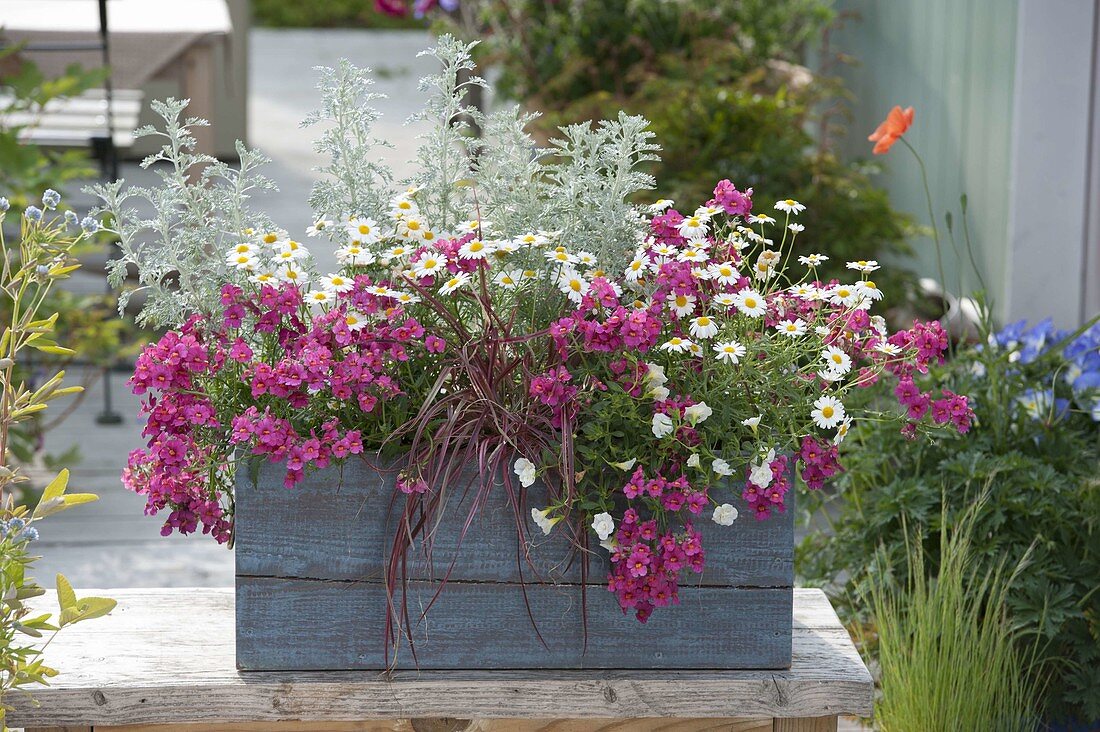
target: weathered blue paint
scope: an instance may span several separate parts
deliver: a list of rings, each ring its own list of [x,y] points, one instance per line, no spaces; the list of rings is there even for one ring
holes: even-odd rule
[[[396,668],[446,669],[569,668],[784,668],[790,666],[793,569],[793,512],[758,523],[740,500],[726,496],[743,514],[732,527],[719,527],[703,515],[697,522],[707,553],[707,571],[701,576],[688,574],[679,607],[658,609],[645,626],[623,615],[605,585],[607,554],[596,546],[589,556],[586,623],[581,616],[580,558],[560,529],[545,538],[530,521],[530,506],[543,506],[544,493],[535,485],[523,510],[526,535],[518,539],[513,508],[504,501],[485,506],[463,537],[458,527],[469,508],[461,490],[454,490],[446,509],[451,519],[437,524],[429,559],[420,545],[409,553],[407,602],[415,659],[406,639],[397,651]],[[237,661],[242,670],[384,669],[386,596],[384,570],[405,497],[393,501],[393,480],[356,459],[342,468],[313,472],[296,489],[283,489],[281,465],[263,464],[256,479],[241,469],[236,495]],[[449,579],[428,613],[421,615],[445,576]],[[538,640],[527,605],[545,645]]]

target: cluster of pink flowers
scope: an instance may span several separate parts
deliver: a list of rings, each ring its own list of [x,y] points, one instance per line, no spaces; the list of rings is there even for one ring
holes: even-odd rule
[[[809,489],[814,490],[822,488],[826,480],[840,472],[839,451],[836,445],[823,443],[812,436],[805,436],[802,441],[798,457],[802,463],[801,477]]]
[[[789,461],[787,455],[779,455],[771,463],[771,481],[766,485],[761,485],[753,480],[751,469],[746,472],[746,484],[741,496],[752,509],[757,520],[764,520],[776,512],[786,512],[785,497],[791,487],[790,474],[788,468]]]
[[[685,567],[698,574],[704,570],[705,554],[699,535],[690,522],[686,522],[682,532],[659,532],[657,522],[653,519],[642,521],[634,508],[628,508],[615,535],[616,544],[611,553],[611,568],[608,585],[609,590],[615,593],[623,612],[632,609],[640,622],[646,622],[655,608],[679,603],[679,578]]]
[[[572,374],[562,365],[552,370],[538,375],[531,379],[529,389],[530,395],[535,398],[541,403],[551,408],[553,424],[556,428],[560,428],[565,414],[575,414],[577,407],[575,398],[579,390],[577,386],[571,383],[573,378]]]

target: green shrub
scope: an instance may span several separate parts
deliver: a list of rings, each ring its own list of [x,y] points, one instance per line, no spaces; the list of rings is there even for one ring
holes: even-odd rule
[[[799,572],[807,581],[826,585],[844,617],[858,626],[868,611],[857,600],[867,592],[866,580],[873,556],[881,548],[892,566],[904,566],[906,525],[930,527],[922,542],[929,575],[937,572],[942,516],[953,525],[982,492],[989,494],[974,520],[976,560],[988,568],[1004,561],[1016,563],[1031,549],[1029,565],[1010,589],[1007,601],[1014,624],[1039,636],[1040,647],[1055,673],[1046,693],[1047,714],[1054,718],[1100,719],[1100,543],[1100,418],[1100,325],[1068,340],[1045,322],[1029,330],[1019,323],[986,337],[987,345],[966,350],[929,376],[929,381],[970,397],[976,418],[970,435],[944,435],[935,441],[909,442],[895,430],[866,420],[845,442],[847,472],[840,477],[835,496],[817,495],[811,511],[832,530],[810,534],[798,549]],[[885,399],[888,395],[870,391],[868,399]]]
[[[500,90],[547,114],[539,123],[544,136],[559,125],[606,117],[620,109],[649,118],[664,153],[654,168],[660,195],[682,201],[706,200],[708,182],[729,177],[739,188],[754,187],[759,210],[769,210],[773,201],[792,196],[809,207],[799,221],[807,226],[808,245],[832,257],[823,274],[846,280],[845,261],[905,252],[909,221],[891,208],[886,194],[870,182],[874,167],[840,161],[827,144],[846,94],[838,79],[813,73],[801,63],[834,17],[829,3],[818,0],[612,0],[597,3],[580,0],[511,0],[487,4],[488,60],[500,64]],[[909,278],[896,268],[886,268],[877,279],[881,289],[898,297]]]
[[[942,521],[938,538],[940,551],[934,569],[926,559],[919,532],[906,544],[904,583],[893,583],[888,572],[875,572],[871,578],[868,601],[881,695],[875,708],[877,725],[885,732],[924,732],[928,730],[1028,732],[1037,729],[1037,708],[1041,685],[1039,673],[1032,665],[1033,654],[1019,643],[1035,645],[1034,638],[1013,629],[1007,616],[1006,599],[1015,578],[1002,561],[989,569],[977,569],[975,542],[983,539],[975,533],[975,519],[984,507],[979,500],[950,531]]]
[[[336,28],[342,27],[396,29],[422,29],[427,27],[427,21],[411,17],[395,17],[376,11],[374,0],[312,0],[305,2],[298,0],[252,0],[252,11],[256,25],[275,27],[303,27]]]

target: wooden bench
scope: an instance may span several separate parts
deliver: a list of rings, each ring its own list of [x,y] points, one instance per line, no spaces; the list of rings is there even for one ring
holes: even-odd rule
[[[106,136],[107,124],[107,103],[103,90],[90,90],[77,97],[52,100],[40,109],[15,111],[0,115],[0,126],[7,128],[20,127],[19,136],[20,141],[48,147],[92,147],[92,139]],[[133,146],[133,132],[139,125],[143,94],[137,90],[115,90],[113,94],[113,112],[112,121],[115,148],[121,151],[127,150]],[[0,110],[6,109],[12,99],[0,93]]]
[[[139,589],[85,591],[118,599],[118,608],[109,616],[64,630],[48,649],[47,663],[61,671],[51,687],[34,690],[40,707],[15,694],[8,724],[34,732],[166,731],[284,732],[481,731],[552,732],[729,730],[736,732],[823,732],[837,729],[837,715],[871,715],[873,688],[871,677],[822,591],[795,589],[792,668],[787,671],[691,671],[400,672],[387,679],[373,672],[239,672],[234,665],[234,591],[227,589]],[[55,609],[49,594],[38,602]]]

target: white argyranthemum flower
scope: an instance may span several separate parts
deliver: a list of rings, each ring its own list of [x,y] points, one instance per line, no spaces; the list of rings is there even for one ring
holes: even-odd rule
[[[676,336],[674,336],[660,346],[661,350],[676,353],[681,353],[688,352],[692,344],[690,340]]]
[[[680,235],[686,239],[691,240],[704,238],[707,234],[709,225],[705,218],[697,216],[692,216],[684,219],[677,225],[677,230]]]
[[[307,276],[300,270],[291,266],[287,266],[278,270],[277,273],[280,279],[285,282],[301,286],[308,284]]]
[[[738,511],[734,506],[728,503],[724,503],[716,507],[712,515],[712,520],[717,524],[723,526],[731,526],[738,517]]]
[[[766,306],[765,301],[762,295],[754,290],[750,289],[745,289],[735,293],[734,304],[740,312],[750,317],[758,317],[763,316],[766,312]]]
[[[823,395],[814,401],[811,416],[815,424],[822,429],[832,429],[842,422],[846,415],[844,406],[840,400],[830,395]]]
[[[799,255],[798,260],[800,264],[807,266],[815,267],[823,263],[830,258],[825,255],[815,253],[810,255],[800,256]]]
[[[264,271],[260,272],[256,272],[249,277],[249,281],[258,285],[274,285],[279,281],[278,277],[272,272],[268,271]]]
[[[790,223],[787,228],[795,235],[805,230],[805,226],[801,224],[795,223]]]
[[[674,259],[678,256],[679,250],[675,247],[666,243],[662,243],[652,247],[654,255],[660,258],[667,258],[670,260]]]
[[[397,196],[391,203],[391,209],[390,213],[393,218],[397,220],[401,220],[407,217],[413,216],[418,213],[418,207],[411,197],[407,196]]]
[[[469,260],[483,260],[493,252],[493,247],[480,239],[472,239],[461,246],[458,251],[459,258]]]
[[[577,271],[570,267],[564,267],[558,278],[558,286],[560,291],[567,295],[570,300],[576,303],[580,303],[588,292],[591,286],[587,279]]]
[[[714,345],[712,350],[716,353],[717,360],[728,362],[732,364],[738,364],[740,359],[745,355],[747,350],[745,346],[734,340],[721,342]]]
[[[735,306],[737,301],[736,294],[725,292],[726,293],[721,293],[715,296],[712,302],[727,308]]]
[[[253,272],[259,267],[259,261],[253,253],[249,252],[242,253],[230,252],[226,258],[227,264],[235,269],[249,272]]]
[[[348,310],[344,315],[344,321],[349,330],[354,331],[358,331],[365,327],[368,323],[367,317],[361,313],[353,310]]]
[[[323,289],[336,293],[344,293],[349,291],[353,288],[354,284],[353,280],[337,273],[333,273],[321,278],[320,283]]]
[[[309,257],[309,252],[307,248],[299,242],[292,239],[287,239],[279,242],[276,246],[276,255],[278,259],[284,257],[294,259],[304,259]]]
[[[727,260],[723,262],[715,264],[711,264],[708,269],[711,279],[723,285],[734,285],[740,279],[740,273],[732,262]]]
[[[582,251],[575,254],[577,264],[588,267],[593,267],[597,265],[596,257],[591,253],[586,251]]]
[[[456,227],[456,231],[461,235],[472,233],[482,236],[490,230],[491,222],[477,219],[463,222]]]
[[[861,298],[860,290],[854,285],[840,284],[829,289],[828,293],[829,301],[832,305],[850,307],[856,305]]]
[[[883,292],[879,289],[874,281],[866,280],[856,284],[856,288],[858,292],[862,297],[872,301],[880,301],[883,297]]]
[[[802,283],[789,287],[787,291],[792,295],[801,299],[811,301],[817,297],[817,288],[811,285]]]
[[[703,218],[709,219],[723,212],[723,208],[712,205],[698,206],[693,215]]]
[[[371,287],[367,291],[368,293],[378,297],[384,297],[391,298],[395,296],[395,292],[388,286],[379,284]]]
[[[608,540],[615,531],[615,523],[611,515],[606,512],[594,515],[591,527],[602,542]]]
[[[875,350],[888,356],[898,356],[901,352],[901,348],[895,344],[883,341],[878,343],[874,347]]]
[[[441,254],[433,252],[425,252],[417,262],[413,264],[413,270],[418,277],[434,276],[444,270],[447,264],[447,260],[445,256]]]
[[[403,260],[414,252],[414,248],[406,245],[398,244],[385,251],[382,256],[384,261],[388,263],[395,261],[399,261]]]
[[[506,270],[498,273],[494,278],[494,283],[506,289],[515,289],[519,284],[522,273],[516,270]]]
[[[638,252],[627,266],[624,275],[628,282],[636,282],[647,273],[652,263],[648,255],[643,252]]]
[[[759,259],[753,267],[753,273],[757,279],[766,281],[776,274],[775,266],[769,262]]]
[[[544,535],[548,535],[555,524],[562,520],[561,516],[549,518],[550,508],[540,510],[532,507],[531,511],[532,519],[542,531]]]
[[[692,320],[689,329],[691,335],[696,338],[703,340],[711,338],[718,333],[718,326],[714,319],[707,316],[700,316]]]
[[[524,457],[520,457],[515,461],[513,469],[523,487],[528,487],[532,486],[536,479],[537,473],[537,468],[531,461]]]
[[[792,199],[785,199],[775,203],[774,208],[777,210],[797,215],[806,209],[806,206]]]
[[[526,246],[531,247],[542,246],[548,243],[548,239],[545,235],[533,233],[528,233],[517,237],[512,241],[520,247]]]
[[[443,295],[451,294],[468,284],[470,281],[470,277],[469,273],[463,272],[459,272],[450,278],[440,286],[439,291]]]
[[[381,234],[375,221],[368,217],[355,217],[348,220],[346,224],[346,229],[350,238],[365,243],[372,243],[376,242],[381,238]]]
[[[334,300],[334,295],[331,291],[325,290],[312,290],[305,298],[306,301],[315,305],[330,305]]]
[[[423,241],[426,239],[434,239],[434,233],[430,231],[429,227],[419,218],[415,216],[410,216],[401,220],[398,226],[398,235],[403,238],[413,241]]]
[[[837,430],[833,440],[834,445],[838,445],[843,442],[850,430],[852,422],[852,418],[849,416],[845,416],[843,420],[837,425]]]
[[[800,318],[792,320],[788,319],[780,322],[776,327],[778,331],[782,334],[792,338],[799,337],[806,334],[806,322]]]
[[[872,329],[881,336],[885,336],[887,329],[887,325],[884,317],[880,315],[875,315],[870,317],[870,324]]]
[[[826,370],[842,375],[847,373],[851,368],[851,359],[849,355],[839,348],[835,346],[828,346],[821,354],[822,359],[826,362]]]
[[[846,267],[849,269],[855,270],[866,273],[873,272],[881,268],[876,260],[860,260],[847,262]]]
[[[709,256],[705,250],[701,248],[688,247],[681,251],[677,257],[678,261],[685,262],[700,263],[704,263],[709,260]]]
[[[558,247],[553,250],[545,252],[544,256],[549,262],[563,265],[569,265],[577,262],[577,257],[569,253],[562,247]]]
[[[328,232],[333,227],[334,222],[323,215],[322,215],[311,224],[306,230],[307,236],[314,237]]]
[[[712,408],[703,401],[685,408],[684,412],[684,416],[691,425],[694,426],[707,420],[713,413]]]
[[[723,459],[719,458],[715,458],[712,462],[712,471],[717,475],[725,477],[733,475],[733,470],[729,463]]]
[[[673,423],[671,419],[667,414],[661,413],[655,413],[652,418],[651,429],[655,437],[659,439],[665,437],[673,432]]]
[[[762,213],[759,213],[748,216],[747,220],[748,222],[754,224],[771,224],[776,222],[776,219]]]
[[[249,242],[239,242],[230,250],[229,254],[258,254],[258,248],[256,245]]]
[[[404,305],[410,305],[420,302],[420,297],[412,293],[397,291],[391,291],[390,296],[398,302]]]
[[[335,253],[338,261],[342,264],[349,266],[366,266],[375,262],[376,258],[374,254],[360,246],[353,244],[337,249]]]
[[[669,293],[666,299],[669,308],[676,318],[681,318],[689,315],[694,311],[697,298],[693,295],[683,294]]]
[[[655,214],[663,212],[674,205],[674,201],[670,199],[666,199],[662,198],[647,206],[648,211]]]

